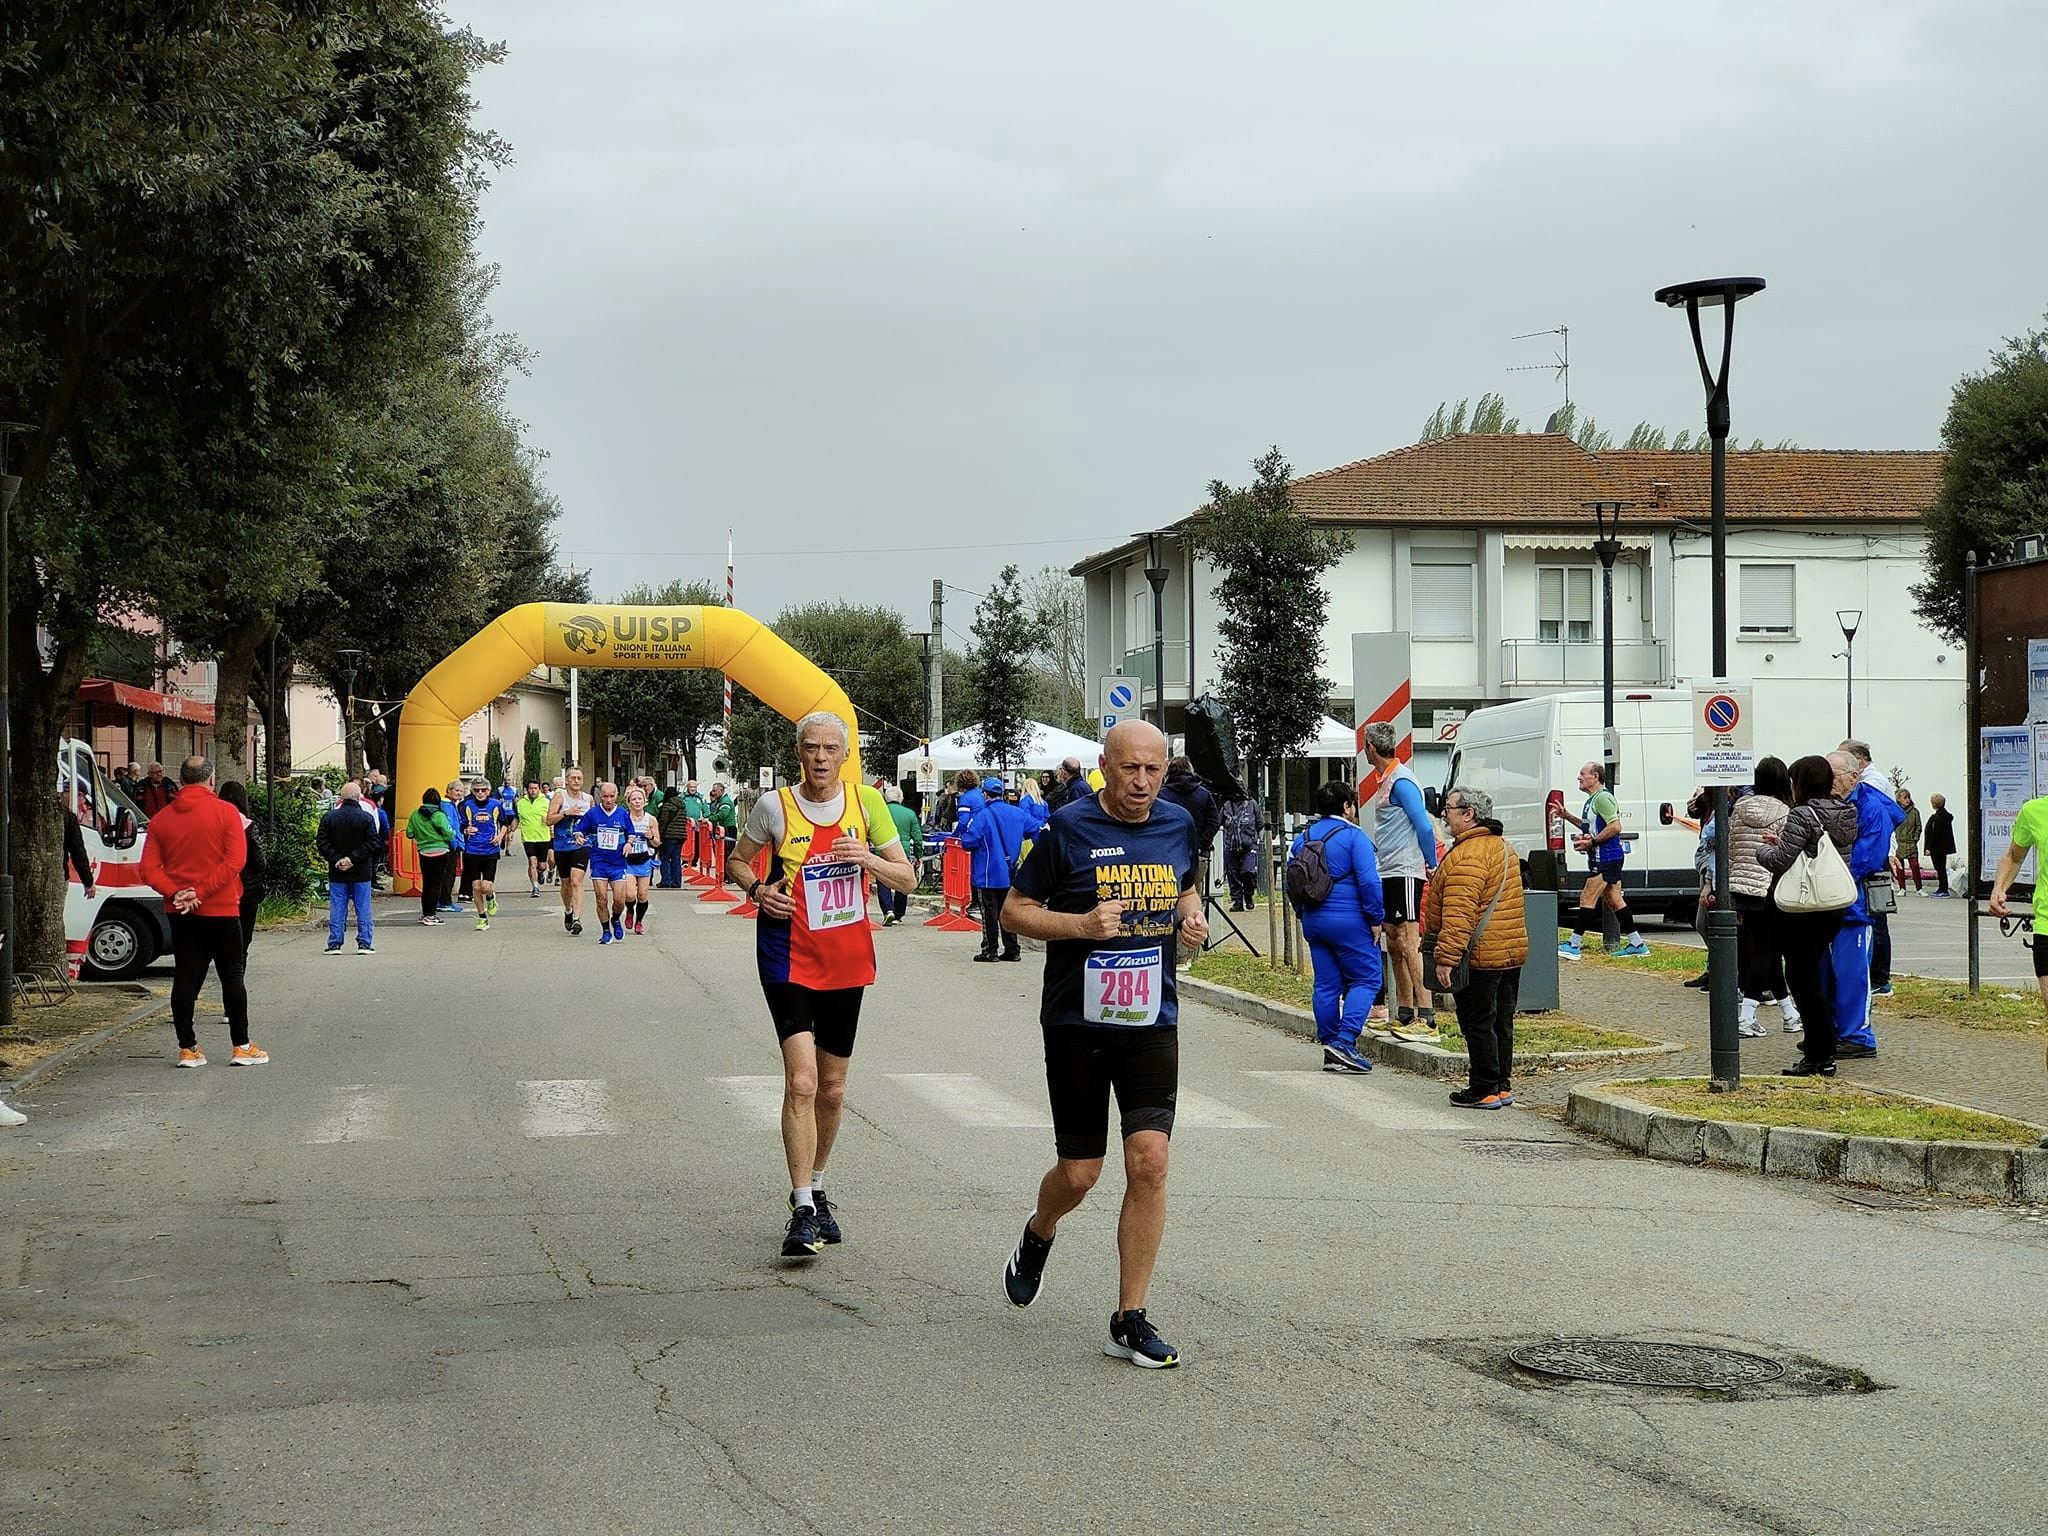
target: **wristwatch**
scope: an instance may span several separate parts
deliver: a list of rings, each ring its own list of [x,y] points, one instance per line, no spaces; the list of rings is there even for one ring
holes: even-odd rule
[[[766,881],[758,878],[746,889],[746,899],[751,902],[755,900],[758,892]]]

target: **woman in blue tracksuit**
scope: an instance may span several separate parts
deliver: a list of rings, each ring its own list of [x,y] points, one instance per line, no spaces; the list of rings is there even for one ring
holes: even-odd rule
[[[1382,964],[1376,931],[1385,916],[1376,856],[1371,840],[1356,824],[1357,800],[1354,786],[1339,779],[1320,784],[1314,795],[1319,818],[1296,837],[1289,858],[1296,857],[1311,839],[1322,844],[1323,856],[1334,882],[1327,899],[1298,910],[1314,969],[1313,1010],[1325,1071],[1357,1073],[1371,1071],[1371,1063],[1358,1050],[1358,1037],[1381,982]]]

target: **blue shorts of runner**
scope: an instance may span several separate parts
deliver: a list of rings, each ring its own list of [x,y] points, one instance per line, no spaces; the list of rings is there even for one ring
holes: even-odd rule
[[[1619,886],[1622,882],[1624,864],[1620,861],[1598,863],[1590,867],[1589,875],[1600,880],[1609,885]]]
[[[641,861],[637,862],[629,860],[626,867],[626,876],[637,879],[651,878],[654,872],[652,861]]]
[[[612,882],[624,880],[629,872],[623,860],[605,860],[592,856],[589,866],[591,880]]]
[[[802,1033],[813,1034],[817,1050],[838,1057],[852,1057],[861,1007],[866,988],[814,989],[793,983],[763,981],[762,986],[780,1043]]]
[[[1124,1139],[1142,1130],[1171,1134],[1175,1116],[1178,1082],[1178,1028],[1133,1028],[1046,1024],[1043,1029],[1047,1078],[1057,1155],[1064,1160],[1096,1160],[1107,1156],[1109,1098],[1114,1091]]]

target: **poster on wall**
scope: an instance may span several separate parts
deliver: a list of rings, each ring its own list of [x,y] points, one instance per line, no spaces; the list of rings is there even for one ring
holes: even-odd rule
[[[1993,877],[1998,862],[2011,841],[2012,827],[2020,809],[2034,793],[2037,754],[2042,733],[2025,725],[2013,727],[1987,727],[1980,729],[1980,805],[1982,821],[1979,874],[1987,880]]]
[[[2028,720],[2036,722],[2048,721],[2048,639],[2037,639],[2027,641]]]

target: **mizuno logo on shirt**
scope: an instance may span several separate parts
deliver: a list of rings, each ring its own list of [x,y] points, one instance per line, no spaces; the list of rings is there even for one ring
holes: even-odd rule
[[[1125,855],[1126,850],[1120,846],[1114,847],[1090,849],[1090,858],[1099,858]]]

